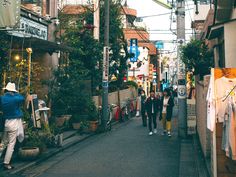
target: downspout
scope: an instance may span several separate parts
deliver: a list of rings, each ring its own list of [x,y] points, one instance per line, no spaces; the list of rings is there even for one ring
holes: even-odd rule
[[[218,0],[215,0],[214,3],[215,11],[214,9],[214,14],[213,25],[212,26],[216,25],[215,24],[216,18],[217,8]]]

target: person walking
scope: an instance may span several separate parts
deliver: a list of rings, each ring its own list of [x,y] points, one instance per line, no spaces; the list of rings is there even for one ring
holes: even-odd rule
[[[21,118],[23,117],[23,114],[20,108],[23,103],[25,99],[24,98],[21,94],[19,94],[15,87],[15,83],[12,83],[10,81],[4,89],[4,95],[0,97],[0,109],[2,110],[3,114],[3,119],[5,120],[4,133],[1,145],[1,147],[2,151],[6,145],[8,147],[7,148],[3,164],[4,165],[4,169],[9,170],[13,168],[14,167],[10,165],[10,163],[14,149],[16,142],[17,137],[19,134],[19,129],[22,124]],[[28,95],[27,100],[31,99]]]
[[[147,125],[147,117],[145,112],[146,108],[145,110],[146,95],[144,90],[142,90],[141,93],[141,112],[142,120],[142,124],[145,128]]]
[[[163,93],[163,95],[161,99],[160,110],[160,118],[158,119],[162,120],[163,127],[163,131],[162,135],[165,135],[167,133],[168,136],[171,137],[171,121],[173,110],[174,105],[174,101],[171,95],[171,93],[169,89],[165,89]]]
[[[157,134],[157,124],[156,120],[157,114],[160,109],[160,101],[159,99],[155,97],[155,92],[153,90],[150,92],[150,96],[146,101],[145,106],[147,115],[148,117],[149,131],[149,135],[153,135],[153,133]],[[154,125],[154,130],[153,132],[153,127]],[[153,126],[152,125],[153,123]]]

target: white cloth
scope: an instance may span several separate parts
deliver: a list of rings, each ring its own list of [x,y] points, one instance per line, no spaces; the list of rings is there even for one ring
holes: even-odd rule
[[[227,105],[227,100],[223,101],[231,90],[236,84],[236,79],[232,79],[224,77],[214,80],[214,74],[212,74],[210,80],[207,96],[207,128],[212,131],[214,130],[216,121],[217,122],[223,122],[224,120],[224,116]]]
[[[207,103],[207,128],[212,131],[214,130],[216,121],[215,114],[215,101],[213,100],[214,98],[214,93],[215,95],[214,88],[214,73],[213,73],[210,78],[210,82],[209,83],[207,95],[206,99]]]
[[[223,101],[226,97],[228,94],[236,84],[236,78],[232,79],[230,78],[222,77],[216,80],[215,81],[215,92],[214,97],[213,99],[215,100],[216,116],[218,122],[223,122],[224,120],[224,116],[227,105],[227,100]],[[235,91],[235,89],[232,93],[233,96]]]
[[[163,108],[162,113],[166,113],[167,111],[167,105],[170,97],[166,97],[168,98],[164,97],[163,104]]]

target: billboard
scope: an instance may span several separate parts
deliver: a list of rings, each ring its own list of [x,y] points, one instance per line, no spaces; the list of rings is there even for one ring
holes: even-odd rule
[[[0,0],[0,28],[13,27],[17,24],[20,18],[20,7],[21,1],[19,0]]]

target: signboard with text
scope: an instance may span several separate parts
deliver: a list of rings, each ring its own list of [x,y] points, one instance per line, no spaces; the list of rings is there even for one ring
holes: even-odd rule
[[[103,81],[107,81],[108,83],[109,69],[109,47],[105,46],[107,47],[104,47],[103,56]]]
[[[23,17],[21,17],[20,20],[20,29],[22,29],[21,31],[17,31],[9,32],[13,35],[21,37],[33,37],[45,40],[49,39],[48,38],[48,28],[47,26],[36,22],[30,19]]]
[[[131,39],[130,40],[130,53],[134,54],[133,55],[130,59],[130,62],[137,62],[139,54],[138,46],[138,42],[137,39],[133,39],[135,38]]]

